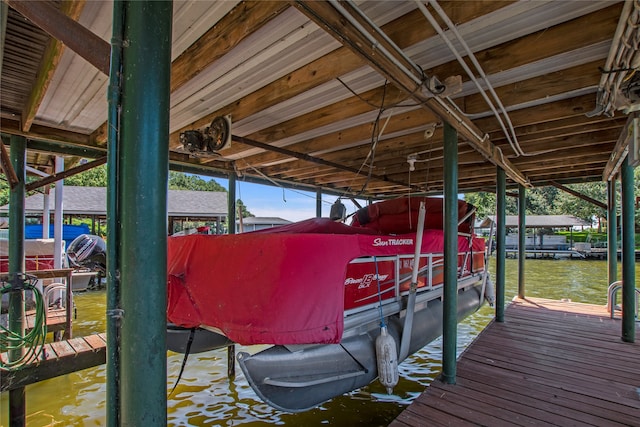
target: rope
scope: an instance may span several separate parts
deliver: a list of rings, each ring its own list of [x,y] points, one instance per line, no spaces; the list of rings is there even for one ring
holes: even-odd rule
[[[31,276],[18,275],[13,284],[2,281],[1,295],[8,294],[14,292],[32,291],[33,293],[36,306],[34,326],[29,332],[23,335],[18,332],[12,331],[3,325],[0,325],[0,352],[18,353],[22,356],[14,360],[4,361],[0,360],[0,369],[7,370],[16,370],[38,358],[41,353],[45,340],[47,332],[45,310],[43,297],[41,293],[36,287],[37,279]]]

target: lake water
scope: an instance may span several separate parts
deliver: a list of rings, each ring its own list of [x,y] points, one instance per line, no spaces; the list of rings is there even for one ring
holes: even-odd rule
[[[291,414],[275,410],[257,399],[238,367],[236,379],[230,382],[226,376],[226,349],[191,355],[178,387],[168,400],[168,425],[173,426],[259,426],[274,425],[297,426],[387,426],[436,377],[441,368],[441,340],[437,339],[400,365],[400,382],[394,389],[394,394],[389,395],[377,381],[364,388],[333,399],[317,408],[303,413]],[[106,387],[105,382],[105,365],[28,386],[26,390],[28,426],[105,426]],[[525,260],[526,296],[556,299],[568,298],[574,301],[606,305],[607,275],[607,261],[559,260],[539,260]],[[76,294],[77,318],[74,322],[74,337],[105,331],[106,291],[94,291]],[[458,351],[462,351],[493,317],[494,310],[486,305],[458,327]],[[507,285],[506,300],[510,301],[517,292],[517,260],[508,259],[506,265]],[[182,362],[182,355],[172,353],[168,357],[168,390],[172,389]],[[0,426],[8,426],[8,393],[2,393],[0,405]],[[237,347],[237,350],[253,352],[257,349]],[[491,260],[491,271],[495,272],[495,259]],[[640,273],[636,263],[636,277]]]

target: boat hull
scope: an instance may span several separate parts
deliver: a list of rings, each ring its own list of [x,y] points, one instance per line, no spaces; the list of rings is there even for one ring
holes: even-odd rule
[[[189,353],[199,353],[226,347],[235,344],[223,335],[200,328],[185,328],[172,324],[168,324],[166,337],[167,349],[171,351],[184,354],[189,347]],[[191,345],[189,346],[189,342],[192,332],[193,329],[193,336],[191,339]]]
[[[237,357],[242,370],[249,383],[258,396],[270,405],[278,409],[289,412],[299,412],[307,410],[334,397],[367,385],[377,377],[375,341],[380,332],[379,318],[359,327],[363,333],[349,336],[337,344],[298,346],[274,346],[253,355],[243,352],[239,353]],[[409,348],[409,354],[414,353],[442,334],[442,300],[439,297],[425,301],[416,307]],[[483,301],[481,280],[458,290],[458,322],[473,313],[481,306]],[[402,334],[404,317],[394,315],[386,318],[388,332],[394,338],[399,354],[400,340]]]

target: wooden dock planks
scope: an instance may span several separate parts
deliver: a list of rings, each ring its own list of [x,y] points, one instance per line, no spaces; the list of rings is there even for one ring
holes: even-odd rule
[[[0,388],[2,392],[73,372],[100,365],[106,363],[106,334],[95,334],[88,336],[53,342],[45,345],[43,351],[44,356],[18,370],[10,371],[0,370]],[[1,359],[6,360],[7,354],[0,354]]]
[[[505,323],[491,323],[462,354],[458,362],[456,384],[452,385],[436,380],[392,423],[393,427],[444,425],[536,426],[544,425],[579,426],[593,425],[597,426],[640,425],[640,343],[622,343],[620,321],[610,319],[606,307],[584,304],[535,298],[516,300],[506,309]]]

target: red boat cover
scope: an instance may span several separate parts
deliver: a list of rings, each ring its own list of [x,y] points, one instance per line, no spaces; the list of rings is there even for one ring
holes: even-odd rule
[[[380,234],[399,234],[417,232],[419,210],[421,201],[425,201],[425,229],[443,229],[443,221],[444,199],[435,197],[404,197],[372,204],[357,211],[352,222],[351,226],[364,227],[373,230]],[[472,229],[475,216],[471,215],[457,227],[459,232],[470,233]],[[461,219],[474,207],[462,200],[458,200],[458,207],[457,218]]]
[[[184,327],[208,326],[217,328],[232,340],[240,344],[286,344],[339,343],[343,330],[344,282],[347,264],[353,259],[361,256],[413,254],[415,234],[395,236],[372,234],[370,230],[360,229],[325,219],[312,219],[289,225],[256,232],[234,235],[195,235],[170,237],[168,244],[168,320]],[[430,230],[425,232],[421,252],[443,252],[442,231]],[[470,245],[467,238],[459,238],[459,251],[467,251]],[[474,239],[473,250],[484,250],[484,239]]]

